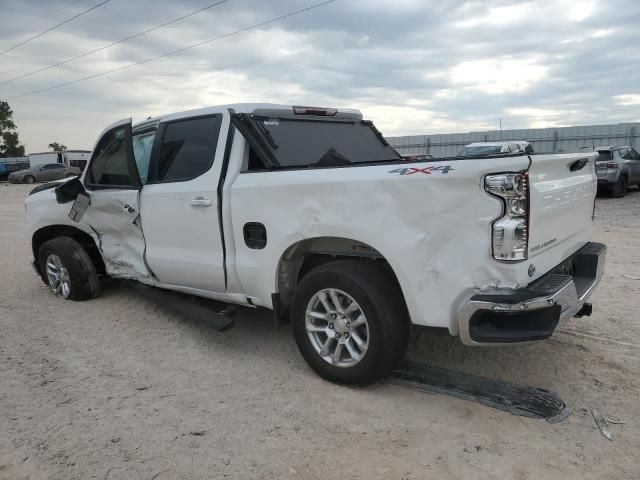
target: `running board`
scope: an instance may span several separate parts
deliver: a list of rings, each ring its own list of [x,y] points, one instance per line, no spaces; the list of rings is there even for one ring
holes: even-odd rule
[[[230,304],[218,312],[213,308],[205,306],[197,301],[193,297],[180,293],[154,287],[151,287],[135,281],[127,281],[125,282],[144,297],[194,321],[206,323],[216,330],[222,332],[226,331],[234,326],[234,321],[235,307]]]
[[[551,423],[563,421],[571,415],[571,409],[553,392],[539,388],[519,386],[496,380],[410,362],[405,362],[390,375],[386,380],[390,383],[414,389],[418,391],[450,395],[454,397],[479,403],[486,406],[509,412],[514,415],[540,419],[544,419]]]

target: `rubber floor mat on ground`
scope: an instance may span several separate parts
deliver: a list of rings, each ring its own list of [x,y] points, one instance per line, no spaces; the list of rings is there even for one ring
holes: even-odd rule
[[[515,385],[501,381],[468,374],[410,362],[405,362],[398,368],[385,380],[389,383],[407,387],[420,391],[443,394],[470,401],[509,412],[515,415],[533,418],[544,419],[551,423],[559,422],[570,416],[571,410],[561,398],[551,391],[539,388]]]

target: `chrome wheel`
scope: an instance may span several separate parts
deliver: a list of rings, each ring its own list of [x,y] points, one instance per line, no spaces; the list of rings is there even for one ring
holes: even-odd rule
[[[59,256],[55,254],[51,254],[47,257],[46,264],[46,272],[49,285],[53,292],[57,295],[61,296],[66,299],[69,298],[71,291],[71,285],[68,271]]]
[[[347,293],[338,289],[324,289],[317,292],[310,300],[306,308],[305,325],[308,337],[313,347],[323,360],[334,366],[341,367],[351,367],[363,360],[369,345],[369,327],[365,315],[358,303]]]

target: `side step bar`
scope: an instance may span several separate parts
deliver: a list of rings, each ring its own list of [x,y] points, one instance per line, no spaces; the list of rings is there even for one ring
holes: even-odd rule
[[[449,395],[461,399],[475,402],[490,407],[509,412],[514,415],[540,419],[544,419],[551,423],[559,422],[569,417],[572,411],[555,393],[544,389],[514,385],[497,380],[480,377],[421,364],[405,362],[385,380],[389,383],[395,384],[424,392]]]
[[[234,322],[235,306],[228,305],[217,313],[213,308],[205,306],[197,301],[192,297],[180,293],[158,288],[148,286],[138,282],[132,281],[125,282],[144,297],[194,321],[205,322],[216,330],[222,332],[226,331],[234,326]]]

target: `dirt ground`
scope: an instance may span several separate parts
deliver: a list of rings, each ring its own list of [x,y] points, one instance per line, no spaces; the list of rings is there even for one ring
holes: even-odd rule
[[[87,302],[66,302],[54,297],[32,271],[30,249],[23,232],[23,200],[30,186],[0,184],[0,416],[0,479],[211,479],[215,478],[308,479],[453,479],[640,478],[640,233],[640,192],[632,188],[625,199],[598,198],[595,239],[609,245],[607,272],[593,298],[594,315],[569,321],[548,341],[528,347],[479,349],[463,347],[456,338],[414,332],[409,353],[410,358],[448,368],[554,390],[575,410],[572,416],[558,424],[520,417],[448,396],[425,394],[385,383],[362,389],[340,387],[321,380],[303,363],[287,327],[275,331],[268,311],[241,310],[236,317],[236,327],[222,334],[161,309],[133,292],[117,286],[107,287],[100,298]],[[612,442],[600,434],[589,411],[590,407],[627,423],[611,425]]]

